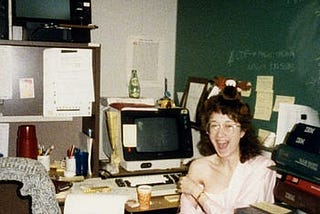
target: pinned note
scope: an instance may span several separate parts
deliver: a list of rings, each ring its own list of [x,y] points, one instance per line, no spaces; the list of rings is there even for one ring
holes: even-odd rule
[[[126,124],[124,125],[123,126],[123,145],[126,147],[137,147],[137,128],[135,124]]]

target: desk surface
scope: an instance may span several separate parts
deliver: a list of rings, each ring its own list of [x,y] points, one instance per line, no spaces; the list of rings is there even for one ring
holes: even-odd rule
[[[162,210],[167,209],[171,209],[178,208],[180,203],[179,200],[177,200],[169,202],[169,201],[165,199],[165,196],[157,196],[151,198],[151,204],[150,209],[146,210],[143,210],[138,207],[134,206],[132,207],[127,204],[131,204],[130,203],[126,203],[125,205],[125,209],[127,212],[128,213],[135,213],[149,211]],[[61,192],[57,194],[57,199],[62,209],[63,209],[65,198],[66,200],[67,195],[71,193],[72,191],[70,188],[69,190]],[[178,194],[174,195],[178,197],[180,195]],[[86,193],[89,194],[96,194],[94,193]],[[75,183],[77,185],[81,183]],[[132,200],[130,200],[127,202],[131,201],[132,203]],[[76,192],[74,193],[78,193],[80,192]]]
[[[127,213],[136,213],[148,211],[153,211],[167,209],[173,209],[178,208],[180,203],[179,200],[170,202],[164,198],[166,197],[164,196],[155,196],[157,197],[152,197],[151,201],[151,205],[149,210],[142,210],[138,207],[131,207],[127,204],[125,205],[125,209]],[[133,172],[127,172],[123,170],[121,170],[119,174],[115,175],[113,175],[113,178],[115,178],[119,176],[122,177],[122,176],[131,175],[136,174],[134,175],[151,174],[164,172],[168,173],[175,172],[186,172],[186,168],[178,168],[180,169],[164,170],[154,170],[147,173],[145,172],[137,172],[131,173]],[[67,191],[61,192],[57,195],[57,199],[61,207],[63,208],[65,199],[70,192],[71,194],[71,188]],[[95,179],[99,179],[100,178],[95,178],[93,179],[86,179],[83,181],[87,181],[91,180],[94,182]],[[111,180],[112,178],[108,178],[104,181]],[[109,182],[108,184],[111,188],[112,190],[112,186]],[[75,182],[76,186],[81,183]]]
[[[153,197],[151,198],[151,202],[150,209],[146,210],[143,210],[138,207],[131,207],[126,204],[125,207],[126,211],[130,213],[135,213],[140,212],[157,210],[174,208],[178,208],[179,206],[179,201],[170,202],[166,200],[164,196],[156,196],[158,197]]]
[[[151,202],[150,209],[146,210],[143,210],[138,207],[131,207],[127,204],[125,204],[125,209],[127,213],[136,213],[148,211],[152,211],[165,209],[169,209],[178,208],[180,203],[181,202],[177,201],[170,202],[167,200],[166,200],[164,196],[156,196],[158,197],[153,197],[151,198]],[[63,192],[62,192],[57,195],[57,199],[62,210],[63,212],[64,203],[66,196],[72,191],[68,190]]]

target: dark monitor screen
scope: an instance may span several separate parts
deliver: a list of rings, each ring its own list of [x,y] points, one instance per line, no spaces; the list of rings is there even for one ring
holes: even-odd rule
[[[179,144],[178,129],[177,124],[175,118],[166,118],[157,117],[153,118],[137,118],[134,123],[137,124],[137,141],[138,143],[136,148],[138,152],[162,152],[175,151],[179,149]]]
[[[16,7],[15,13],[17,17],[39,18],[50,19],[70,20],[70,7],[69,0],[31,0],[33,1],[27,0],[15,0],[15,9]]]
[[[23,25],[27,22],[38,22],[51,23],[49,22],[56,23],[69,23],[71,19],[70,0],[13,0],[12,7],[12,19],[14,25]]]

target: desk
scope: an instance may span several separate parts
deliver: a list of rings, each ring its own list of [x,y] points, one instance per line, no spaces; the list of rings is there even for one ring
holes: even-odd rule
[[[138,207],[134,208],[132,208],[126,204],[125,207],[125,214],[134,214],[139,213],[144,214],[148,213],[149,214],[158,214],[162,213],[167,214],[176,214],[179,206],[179,201],[177,202],[169,202],[166,200],[165,200],[163,196],[159,196],[155,197],[152,197],[151,202],[152,200],[152,203],[150,209],[146,210],[142,210]],[[63,214],[64,206],[64,200],[60,198],[58,200],[60,208],[61,208]]]
[[[113,180],[116,178],[123,177],[130,175],[142,175],[146,174],[169,173],[173,173],[178,172],[185,173],[187,169],[185,168],[172,169],[168,170],[156,170],[137,172],[127,172],[121,168],[120,173],[106,179],[94,178],[86,179],[82,182],[75,182],[73,188],[73,193],[83,193],[83,191],[78,187],[83,184],[90,186],[90,187],[95,186],[99,183],[103,186],[107,186],[111,188],[110,194],[117,194],[119,189],[119,188]],[[180,203],[179,201],[168,202],[163,196],[155,196],[157,197],[152,197],[151,202],[151,206],[149,210],[142,210],[138,207],[130,207],[127,203],[125,206],[125,213],[128,214],[140,213],[143,214],[158,214],[162,213],[169,214],[176,214]],[[64,200],[68,193],[72,192],[69,190],[69,192],[64,193],[60,193],[59,202],[63,210]],[[135,189],[131,189],[128,193],[131,197],[128,198],[134,198],[135,194],[136,194]]]
[[[167,201],[164,196],[157,196],[151,198],[151,204],[150,209],[146,210],[142,210],[138,207],[131,207],[127,204],[125,204],[125,213],[128,214],[133,214],[137,213],[146,214],[158,214],[162,213],[167,214],[176,214],[179,206],[180,201],[175,201],[171,202]],[[67,195],[71,193],[71,189],[68,190],[57,194],[57,199],[61,208],[62,212],[64,208],[64,202]],[[87,193],[90,194],[96,194],[94,193]]]
[[[133,208],[125,204],[125,214],[138,214],[136,213],[145,214],[161,214],[159,213],[168,214],[176,214],[179,206],[179,201],[175,202],[169,202],[163,197],[165,196],[156,196],[158,197],[153,197],[152,196],[150,209],[146,210],[142,210],[138,207]],[[64,206],[64,199],[60,198],[58,199],[60,207],[63,214]],[[67,190],[65,196],[69,193],[71,192]]]

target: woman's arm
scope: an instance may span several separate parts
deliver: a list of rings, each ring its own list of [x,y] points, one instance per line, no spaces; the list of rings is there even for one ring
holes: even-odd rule
[[[183,193],[181,196],[180,201],[180,214],[229,214],[233,214],[234,212],[234,208],[232,207],[223,207],[210,198],[205,192],[201,192],[197,198],[196,198],[190,194]]]
[[[200,185],[196,182],[191,179],[190,176],[184,176],[186,177],[181,177],[179,183],[179,189],[182,194],[180,201],[181,206],[180,207],[180,214],[198,214],[202,213],[211,214],[232,214],[233,212],[233,207],[229,208],[223,207],[213,200],[205,193],[204,188],[204,187]]]
[[[183,205],[183,202],[187,202],[189,208],[191,206],[195,208],[198,204],[197,200],[196,200],[203,191],[204,187],[199,184],[193,180],[187,175],[188,176],[181,177],[178,183],[178,188],[179,192],[183,194],[186,198],[186,200],[181,202]]]
[[[197,200],[203,211],[207,214],[233,214],[234,212],[234,207],[231,206],[225,207],[222,206],[210,198],[207,194],[208,193],[203,192],[198,198]]]
[[[194,200],[193,196],[192,196],[189,194],[182,193],[180,199],[180,210],[179,214],[203,214],[201,207],[199,207],[197,202]]]

